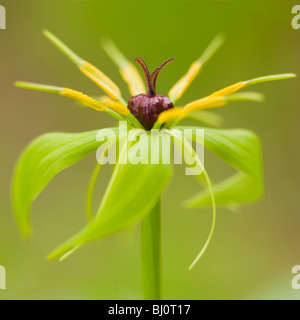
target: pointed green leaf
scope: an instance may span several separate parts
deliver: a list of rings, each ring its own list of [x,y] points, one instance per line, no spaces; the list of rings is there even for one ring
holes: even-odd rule
[[[93,131],[80,133],[50,133],[42,135],[29,144],[21,156],[17,164],[14,175],[12,189],[12,193],[13,207],[17,222],[21,231],[25,236],[29,236],[30,232],[30,208],[33,201],[54,177],[57,174],[62,170],[74,164],[81,159],[98,148],[102,142],[96,140],[97,130]]]
[[[263,193],[262,162],[261,148],[259,139],[256,134],[248,130],[242,129],[230,129],[232,130],[206,128],[204,136],[204,146],[220,157],[239,172],[213,186],[213,189],[217,205],[227,205],[243,203],[255,201],[261,197]],[[203,206],[211,204],[209,191],[205,190],[188,201],[187,204],[192,207]],[[194,135],[193,139],[195,139],[196,130],[193,130]],[[182,129],[192,127],[179,127]]]
[[[132,164],[129,160],[128,154],[138,151],[138,146],[145,145],[145,141],[140,144],[136,143],[128,144],[129,153],[127,152],[125,143],[123,144],[118,163],[115,168],[113,174],[100,205],[98,212],[94,220],[81,231],[55,250],[49,255],[49,259],[54,259],[66,255],[70,251],[87,242],[97,240],[126,228],[134,224],[148,214],[156,204],[166,186],[171,178],[173,169],[171,164],[162,164],[162,153],[158,147],[160,139],[164,139],[167,135],[159,134],[156,139],[152,141],[151,152],[148,148],[148,156],[155,156],[156,152],[158,155],[158,164],[152,164],[148,161],[149,164],[138,163]],[[138,129],[130,131],[131,139],[136,139]],[[146,133],[146,140],[150,149],[150,135]],[[127,164],[122,164],[127,160]]]
[[[189,119],[204,123],[206,125],[214,127],[220,127],[223,125],[224,121],[223,117],[220,115],[216,113],[208,111],[194,111],[196,112],[192,112],[187,115],[187,119]]]

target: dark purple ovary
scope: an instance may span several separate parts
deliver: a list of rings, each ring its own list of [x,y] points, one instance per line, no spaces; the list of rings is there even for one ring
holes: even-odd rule
[[[131,97],[128,103],[128,108],[132,114],[136,117],[146,130],[151,130],[158,117],[160,113],[166,110],[173,108],[173,104],[168,97],[162,95],[156,94],[152,96],[147,94],[142,94],[135,96]]]
[[[174,107],[172,103],[168,97],[162,95],[156,94],[156,86],[157,78],[159,74],[163,69],[166,65],[175,60],[173,59],[169,59],[158,68],[156,69],[150,74],[149,70],[145,62],[140,58],[138,57],[134,60],[137,61],[141,68],[144,74],[146,82],[147,88],[147,94],[141,94],[131,97],[128,103],[128,108],[133,115],[136,117],[146,130],[151,130],[157,119],[160,113],[166,110],[170,109]]]

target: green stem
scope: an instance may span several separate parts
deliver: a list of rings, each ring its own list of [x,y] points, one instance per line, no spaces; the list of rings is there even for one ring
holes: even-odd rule
[[[144,218],[141,223],[141,243],[142,273],[142,279],[144,299],[147,300],[161,300],[161,204],[160,200],[159,200],[149,215]]]

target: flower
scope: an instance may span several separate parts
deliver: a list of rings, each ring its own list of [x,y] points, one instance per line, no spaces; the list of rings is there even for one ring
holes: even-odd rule
[[[182,135],[182,131],[186,128],[194,129],[198,127],[182,127],[178,124],[188,117],[210,124],[216,124],[219,120],[217,115],[202,111],[224,106],[230,102],[249,101],[262,101],[264,96],[255,92],[238,93],[241,89],[258,83],[295,77],[295,74],[285,74],[263,77],[237,83],[203,98],[189,103],[184,106],[175,106],[205,64],[223,43],[223,37],[219,36],[213,41],[201,57],[193,63],[187,72],[170,90],[167,97],[156,94],[156,81],[159,73],[165,65],[174,59],[169,60],[151,74],[141,58],[136,59],[141,66],[147,80],[147,94],[142,78],[134,65],[124,57],[111,41],[103,42],[103,48],[117,65],[123,78],[128,85],[132,98],[126,103],[118,86],[100,70],[78,56],[50,32],[45,31],[46,37],[56,45],[80,70],[107,94],[98,98],[92,98],[83,93],[68,88],[21,82],[16,83],[17,87],[55,93],[75,100],[97,111],[106,112],[120,121],[126,121],[131,138],[135,138],[139,135],[134,129],[159,130],[159,137],[169,135],[174,139],[175,146],[180,147],[184,141],[185,152],[192,155],[194,151],[192,145]],[[93,216],[90,203],[95,182],[101,166],[97,166],[90,183],[87,204],[90,220],[85,228],[51,253],[48,258],[66,257],[84,243],[97,240],[127,227],[146,217],[159,200],[171,177],[173,168],[171,164],[164,164],[161,160],[156,164],[125,164],[121,161],[128,158],[121,145],[118,162],[97,213]],[[200,160],[196,155],[196,166],[200,167],[209,188],[187,202],[188,206],[193,207],[212,205],[213,213],[212,227],[206,243],[190,267],[193,267],[205,251],[212,237],[216,219],[216,205],[227,205],[253,201],[261,197],[263,191],[261,153],[259,140],[255,134],[248,130],[238,129],[226,130],[210,128],[205,128],[204,145],[236,169],[237,173],[218,184],[212,186],[207,173]],[[97,135],[97,130],[88,132],[72,134],[68,133],[49,133],[37,138],[25,150],[16,167],[13,184],[13,203],[15,215],[21,232],[27,237],[30,233],[30,205],[57,173],[75,163],[105,143]],[[115,133],[121,142],[116,128],[111,128],[111,132]],[[193,133],[192,140],[197,139],[197,133]]]

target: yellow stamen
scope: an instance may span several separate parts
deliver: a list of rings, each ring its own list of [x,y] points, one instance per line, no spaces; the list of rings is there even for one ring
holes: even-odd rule
[[[168,95],[173,102],[174,102],[180,99],[186,90],[190,85],[195,78],[199,73],[201,69],[202,65],[199,61],[195,61],[190,67],[188,71],[171,89],[168,94]]]
[[[108,96],[102,96],[98,99],[99,101],[100,102],[106,105],[114,104],[119,103]]]
[[[223,106],[227,103],[226,102],[223,97],[215,97],[211,98],[205,98],[194,101],[188,104],[184,107],[184,111],[185,113],[189,113],[193,111],[200,111],[205,109],[209,109]]]
[[[73,61],[82,72],[93,81],[111,97],[116,100],[122,100],[120,90],[116,84],[113,81],[97,68],[88,62],[87,62],[81,58],[69,48],[58,38],[48,31],[44,31],[45,36],[56,46],[72,61]]]
[[[88,77],[94,82],[111,97],[116,100],[118,100],[120,96],[121,95],[120,90],[114,82],[110,79],[102,72],[97,68],[88,62],[84,61],[81,67],[80,68],[81,72],[85,74]]]
[[[128,85],[131,96],[137,95],[141,93],[145,93],[146,89],[143,80],[140,75],[136,68],[119,50],[113,42],[109,40],[102,41],[102,46],[105,51],[108,55],[118,67],[121,75],[124,80]]]
[[[188,71],[171,89],[168,94],[168,95],[174,104],[178,99],[180,99],[186,90],[201,70],[203,65],[209,60],[225,41],[224,36],[220,35],[218,35],[211,43],[207,48],[203,54],[192,64]]]
[[[128,62],[128,64],[124,65],[120,70],[121,75],[125,82],[127,82],[129,89],[130,94],[133,96],[146,92],[146,89],[143,81],[134,65],[132,63]]]
[[[119,102],[114,100],[107,96],[102,96],[101,98],[100,96],[99,102],[106,106],[108,108],[118,113],[119,114],[127,116],[130,112],[128,108],[123,105],[123,104]]]
[[[165,123],[169,122],[183,115],[183,108],[181,107],[176,107],[162,112],[158,117],[157,121],[162,124]]]
[[[128,108],[123,105],[124,104],[118,103],[120,104],[113,105],[115,106],[112,105],[111,104],[109,108],[119,114],[122,115],[126,116],[130,114],[130,112]]]
[[[224,106],[228,103],[230,102],[249,101],[261,102],[264,100],[264,96],[261,94],[254,92],[246,92],[227,95],[228,91],[232,92],[236,92],[232,90],[227,90],[225,89],[223,92],[224,96],[210,96],[192,102],[186,105],[183,110],[184,114],[187,114],[191,112],[198,111],[215,108]]]
[[[82,68],[87,70],[94,74],[94,75],[98,77],[103,81],[107,83],[111,88],[119,94],[120,94],[120,90],[116,84],[108,77],[102,72],[97,68],[88,62],[86,60],[83,64]]]
[[[184,107],[179,107],[170,109],[163,112],[159,115],[157,122],[161,125],[164,123],[168,123],[172,122],[172,125],[174,125],[173,120],[176,124],[178,123],[185,118],[192,112],[197,111],[213,108],[224,106],[227,102],[224,98],[220,97],[209,99],[206,98],[198,100],[195,101],[188,104]]]
[[[223,96],[227,96],[236,92],[242,89],[246,86],[246,83],[244,82],[240,82],[233,85],[229,86],[225,88],[215,92],[208,97],[206,98],[213,98]]]
[[[62,90],[60,93],[60,95],[71,98],[82,103],[87,106],[92,108],[98,111],[103,111],[106,109],[105,106],[96,100],[91,98],[88,96],[80,92],[76,91],[72,89],[64,88],[62,88]]]
[[[225,106],[228,102],[250,101],[263,102],[264,96],[255,92],[246,92],[242,93],[233,94],[228,96],[212,97],[211,96],[194,101],[188,104],[182,108],[178,108],[170,109],[161,113],[158,118],[158,123],[156,127],[160,127],[162,124],[167,122],[173,126],[178,124],[182,120],[187,117],[193,112]]]
[[[107,99],[106,102],[98,101],[80,92],[70,89],[66,88],[62,88],[62,92],[60,94],[63,96],[69,97],[82,103],[87,106],[92,108],[98,111],[103,111],[107,108],[119,114],[120,115],[128,115],[130,112],[123,104],[112,100],[108,97],[106,98],[110,99],[108,103]]]
[[[265,76],[263,77],[257,78],[245,81],[239,82],[233,85],[227,87],[221,90],[215,92],[208,97],[206,98],[212,98],[222,96],[227,96],[232,94],[244,88],[245,87],[252,85],[271,81],[281,80],[286,79],[293,78],[297,75],[293,74],[280,74],[278,75]]]

